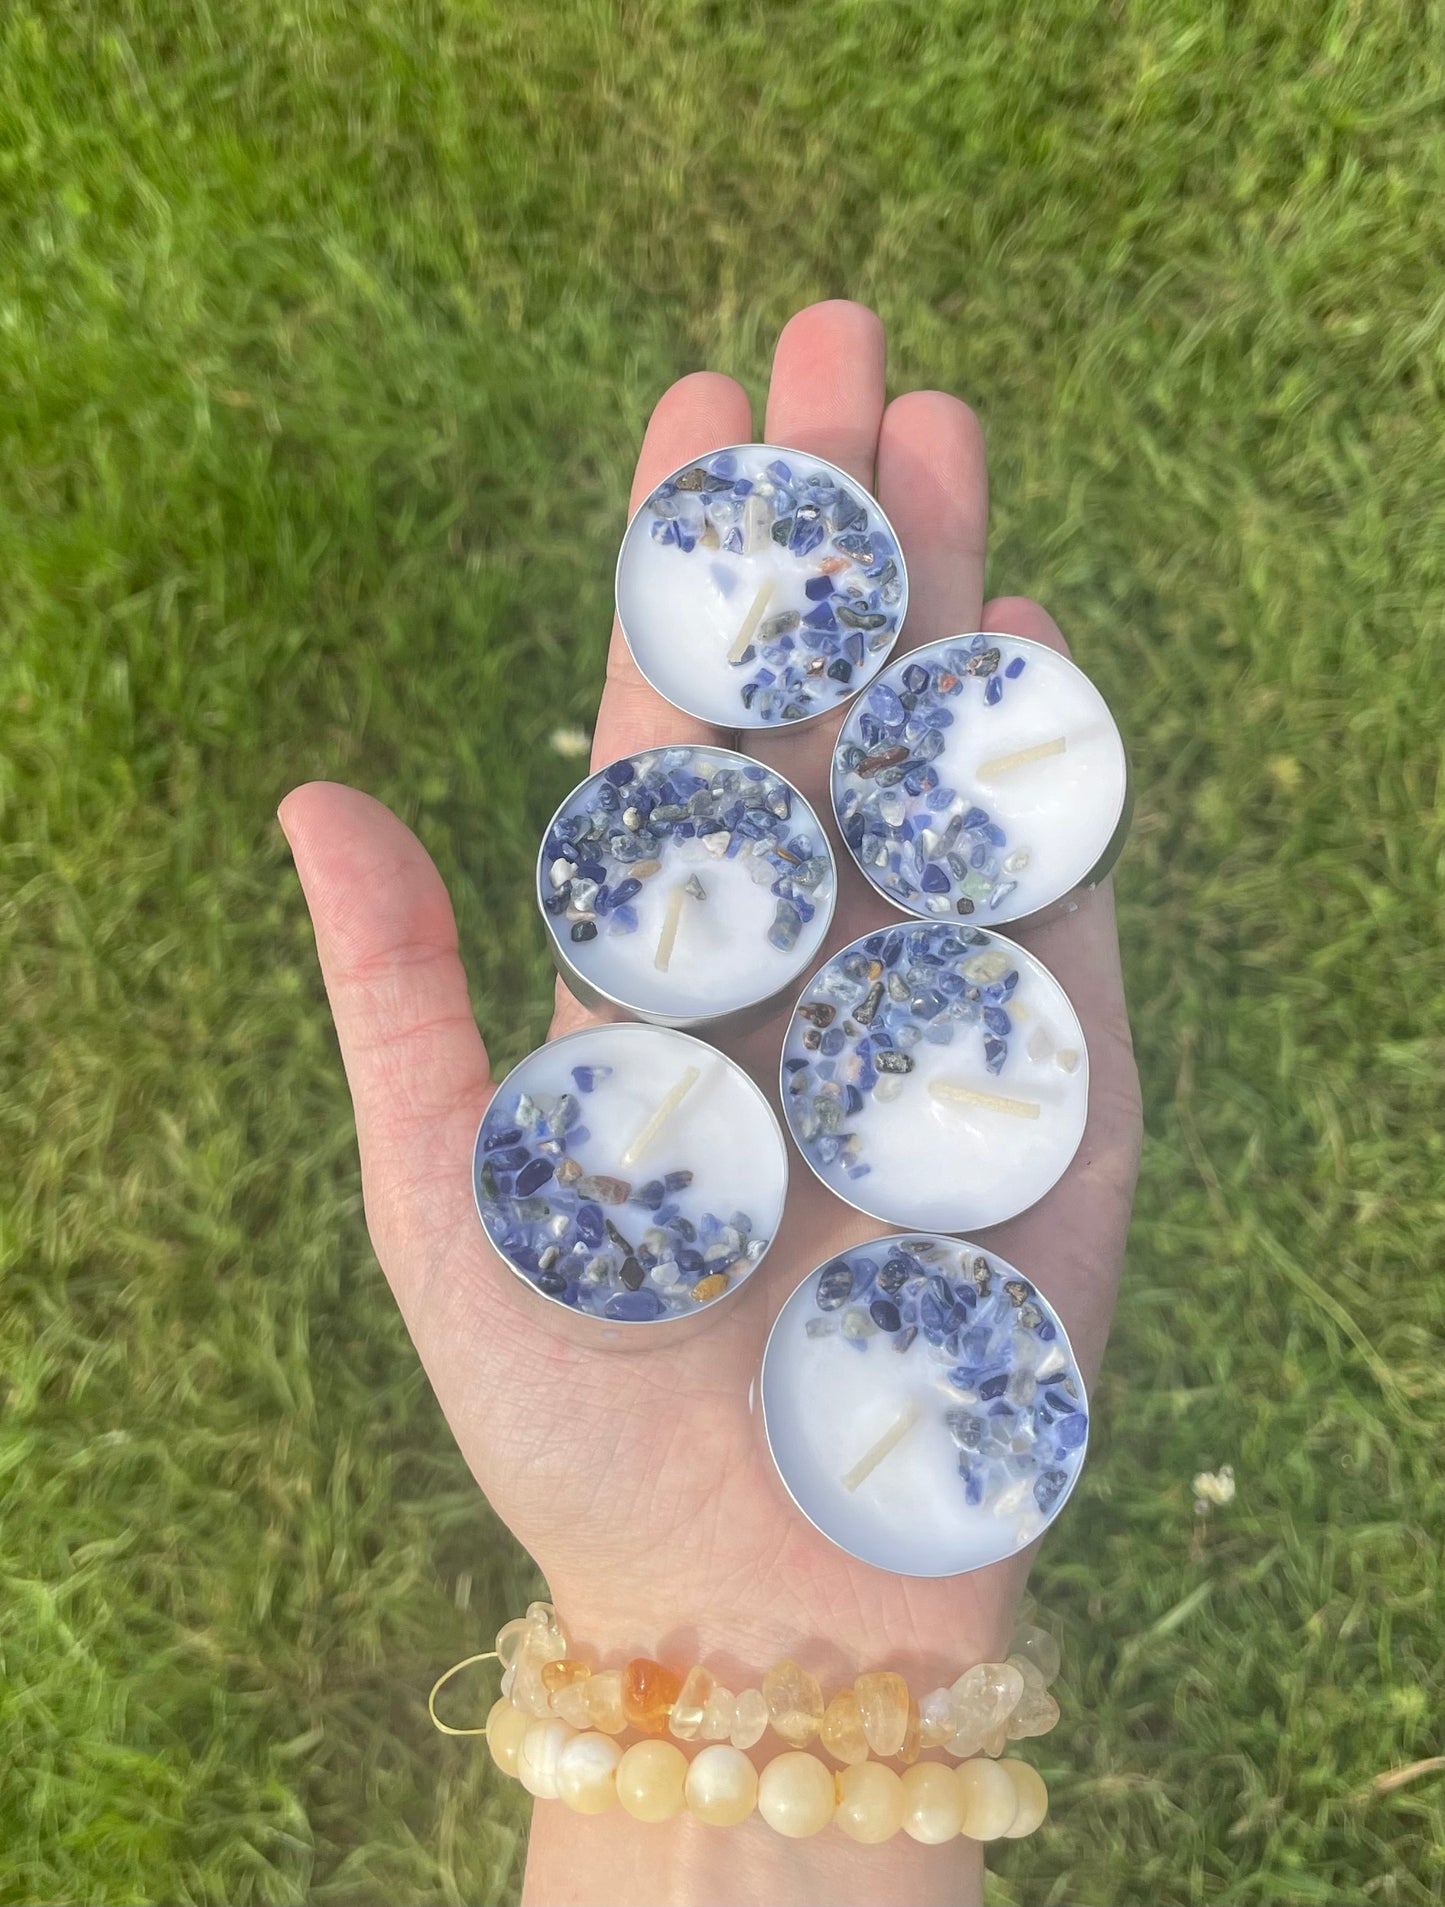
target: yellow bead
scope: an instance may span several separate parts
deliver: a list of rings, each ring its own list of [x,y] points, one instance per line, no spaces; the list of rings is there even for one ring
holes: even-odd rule
[[[906,1770],[901,1778],[904,1802],[903,1829],[910,1837],[923,1844],[940,1844],[956,1838],[960,1831],[963,1817],[963,1800],[954,1771],[940,1762],[918,1762]]]
[[[542,1664],[541,1680],[550,1697],[555,1696],[559,1691],[589,1679],[591,1672],[590,1665],[566,1657]]]
[[[758,1689],[748,1689],[737,1695],[730,1739],[733,1746],[743,1750],[749,1749],[761,1739],[768,1726],[769,1714],[767,1702]]]
[[[726,1744],[718,1743],[702,1748],[689,1763],[684,1789],[686,1804],[690,1813],[702,1823],[725,1827],[739,1824],[755,1810],[758,1791],[758,1775],[746,1754]]]
[[[728,1287],[729,1279],[727,1274],[719,1272],[707,1276],[699,1280],[692,1288],[691,1296],[699,1305],[713,1300],[722,1295]]]
[[[625,1811],[639,1821],[654,1823],[666,1821],[680,1813],[684,1805],[684,1788],[688,1767],[687,1759],[675,1744],[660,1740],[651,1740],[633,1744],[622,1756],[616,1772],[616,1787],[618,1799]]]
[[[959,1789],[962,1808],[962,1833],[973,1841],[988,1842],[1007,1834],[1019,1810],[1019,1797],[1013,1781],[1000,1763],[977,1757],[956,1768],[954,1777]]]
[[[857,1842],[868,1844],[880,1843],[893,1837],[903,1824],[905,1797],[902,1779],[894,1770],[879,1762],[866,1761],[844,1769],[836,1778],[837,1804],[835,1819],[840,1830]]]
[[[628,1662],[622,1672],[622,1704],[628,1723],[642,1732],[660,1736],[666,1732],[670,1710],[681,1688],[680,1677],[659,1662],[648,1658],[637,1658]]]
[[[857,1678],[855,1690],[867,1744],[874,1755],[885,1758],[896,1755],[902,1746],[907,1728],[910,1702],[907,1684],[902,1676],[892,1672],[867,1673]]]
[[[910,1699],[904,1737],[898,1757],[906,1766],[911,1765],[917,1761],[921,1750],[921,1718],[918,1704]]]
[[[591,1815],[607,1811],[617,1800],[616,1775],[623,1751],[614,1739],[596,1732],[574,1734],[562,1747],[557,1758],[555,1774],[557,1798],[574,1811]]]
[[[1004,1832],[1004,1838],[1022,1838],[1033,1833],[1042,1823],[1048,1812],[1048,1792],[1043,1779],[1030,1764],[1014,1758],[1006,1758],[995,1765],[1009,1777],[1014,1787],[1018,1808],[1014,1821]]]
[[[925,1748],[941,1746],[950,1741],[956,1730],[954,1701],[951,1691],[946,1688],[938,1688],[926,1695],[920,1704],[920,1747]]]
[[[757,1810],[771,1828],[789,1838],[807,1838],[821,1831],[832,1819],[837,1802],[833,1774],[819,1758],[803,1752],[787,1752],[768,1762],[759,1779]]]
[[[733,1692],[721,1685],[714,1685],[704,1708],[699,1734],[702,1740],[722,1742],[730,1740],[736,1718],[736,1698]]]
[[[816,1677],[792,1660],[785,1658],[770,1668],[763,1680],[762,1693],[767,1704],[771,1726],[778,1735],[794,1747],[802,1747],[817,1734],[824,1710],[821,1689]]]
[[[1026,1661],[1038,1672],[1043,1686],[1047,1688],[1059,1675],[1061,1664],[1059,1644],[1051,1633],[1034,1624],[1025,1622],[1015,1632],[1010,1653],[1010,1660]]]
[[[501,1771],[512,1776],[516,1776],[518,1757],[523,1740],[533,1719],[514,1707],[508,1698],[502,1696],[493,1705],[486,1722],[486,1741],[494,1762]]]
[[[618,1670],[606,1670],[593,1674],[581,1687],[585,1694],[588,1722],[592,1728],[610,1735],[620,1735],[628,1726],[622,1695],[622,1672]]]
[[[550,1714],[550,1695],[543,1679],[545,1668],[566,1656],[566,1643],[559,1630],[532,1621],[519,1642],[509,1671],[510,1685],[505,1677],[503,1685],[514,1705],[542,1718]]]
[[[497,1634],[494,1647],[503,1671],[512,1665],[518,1647],[532,1626],[525,1617],[518,1617],[504,1624]]]
[[[699,1735],[706,1706],[714,1686],[714,1677],[700,1665],[694,1665],[689,1671],[671,1707],[668,1723],[669,1732],[678,1740],[694,1740]]]
[[[591,1726],[590,1706],[586,1679],[560,1688],[550,1696],[550,1708],[553,1715],[579,1730],[588,1730]]]
[[[523,1738],[517,1760],[517,1775],[523,1786],[538,1799],[553,1800],[557,1798],[557,1765],[563,1749],[574,1736],[574,1731],[560,1720],[533,1721]]]
[[[1040,1685],[1026,1685],[1019,1702],[1007,1723],[1007,1739],[1014,1740],[1038,1737],[1049,1732],[1057,1723],[1060,1717],[1059,1704],[1050,1692]]]
[[[837,1760],[846,1764],[858,1764],[867,1760],[868,1748],[855,1691],[850,1688],[841,1691],[832,1698],[824,1713],[819,1733],[822,1747]]]
[[[960,1759],[975,1755],[1004,1731],[1024,1692],[1024,1677],[1017,1668],[1008,1663],[983,1663],[974,1666],[959,1677],[950,1691],[954,1699],[956,1730],[948,1745],[951,1753]]]

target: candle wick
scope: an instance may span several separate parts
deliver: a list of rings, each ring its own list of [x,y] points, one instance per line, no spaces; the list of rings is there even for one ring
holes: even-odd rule
[[[752,641],[760,621],[776,588],[776,580],[768,577],[759,586],[740,626],[737,636],[728,653],[728,661],[735,664],[740,662]]]
[[[921,1412],[916,1401],[911,1401],[889,1428],[842,1477],[843,1487],[850,1492],[856,1491],[877,1466],[897,1447],[916,1425]]]
[[[685,882],[677,884],[670,893],[660,933],[654,960],[655,970],[668,972],[678,932],[684,899],[691,898],[701,901],[706,899],[706,892],[695,873]]]
[[[636,1135],[621,1156],[621,1166],[630,1169],[637,1164],[655,1140],[668,1119],[695,1085],[700,1077],[700,1068],[693,1066],[687,1069]]]
[[[973,1105],[1005,1113],[1018,1118],[1037,1119],[1040,1115],[1041,1107],[1039,1102],[1015,1098],[992,1092],[963,1082],[940,1079],[936,1079],[929,1082],[928,1091],[932,1097],[942,1102]]]
[[[1047,758],[1065,753],[1068,745],[1066,736],[1060,736],[983,762],[976,771],[978,778],[984,780],[993,779]]]

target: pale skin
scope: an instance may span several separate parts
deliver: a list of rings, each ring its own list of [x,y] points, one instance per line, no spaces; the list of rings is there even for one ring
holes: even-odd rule
[[[681,1668],[701,1658],[730,1689],[756,1686],[771,1661],[793,1654],[832,1688],[864,1668],[899,1668],[918,1695],[1004,1648],[1029,1559],[944,1582],[893,1577],[854,1562],[811,1529],[781,1491],[747,1403],[771,1317],[800,1278],[828,1256],[885,1231],[824,1191],[795,1156],[784,1227],[755,1284],[708,1330],[661,1354],[607,1356],[556,1336],[548,1314],[489,1253],[475,1215],[470,1178],[471,1145],[494,1084],[468,995],[450,902],[419,840],[368,795],[329,783],[290,793],[279,813],[305,891],[355,1108],[369,1234],[442,1408],[483,1492],[544,1572],[564,1629],[599,1666],[647,1653]],[[903,543],[912,590],[902,649],[978,627],[1065,645],[1049,614],[1024,598],[983,599],[988,490],[982,432],[973,411],[951,395],[917,390],[885,402],[884,330],[873,312],[834,301],[800,311],[780,334],[761,432],[738,383],[703,371],[666,391],[650,419],[631,492],[634,506],[663,475],[692,456],[755,436],[830,458],[877,492]],[[728,1831],[688,1822],[644,1827],[618,1811],[585,1818],[539,1803],[532,1832],[524,1897],[539,1903],[778,1902],[970,1902],[981,1898],[982,1852],[972,1844],[857,1846],[833,1830],[800,1844],[781,1840],[756,1819]],[[1075,912],[1022,935],[1068,989],[1084,1027],[1091,1059],[1091,1104],[1083,1146],[1063,1181],[1030,1212],[980,1239],[1038,1281],[1061,1312],[1087,1375],[1098,1369],[1112,1312],[1138,1161],[1141,1116],[1108,886],[1084,898]],[[671,707],[640,678],[615,628],[594,739],[594,765],[663,742],[734,742]],[[820,813],[828,812],[827,765],[841,715],[790,733],[747,732],[741,746],[792,778]],[[897,918],[839,850],[842,890],[828,950]],[[727,1047],[775,1097],[782,1019]],[[587,1023],[589,1015],[559,991],[554,1033]]]

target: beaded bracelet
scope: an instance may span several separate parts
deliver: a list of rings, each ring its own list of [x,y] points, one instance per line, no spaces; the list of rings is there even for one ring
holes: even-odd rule
[[[537,1719],[557,1718],[577,1728],[619,1736],[628,1730],[680,1740],[727,1741],[743,1751],[754,1746],[770,1727],[790,1748],[803,1749],[816,1737],[827,1752],[843,1764],[861,1763],[868,1755],[911,1763],[922,1749],[941,1748],[959,1759],[1002,1754],[1007,1742],[1046,1734],[1059,1719],[1059,1706],[1047,1689],[1060,1669],[1059,1647],[1050,1632],[1025,1621],[1016,1632],[1007,1661],[972,1665],[949,1687],[938,1687],[915,1703],[902,1676],[892,1672],[864,1673],[825,1704],[819,1680],[791,1659],[777,1662],[762,1679],[762,1686],[734,1695],[698,1663],[681,1675],[650,1658],[635,1658],[619,1669],[595,1670],[570,1654],[552,1605],[535,1601],[524,1616],[507,1622],[497,1635],[494,1652],[503,1669],[502,1692],[516,1708]]]
[[[758,1771],[746,1753],[726,1742],[703,1746],[690,1760],[675,1743],[653,1738],[623,1748],[616,1739],[597,1731],[578,1732],[561,1720],[537,1720],[502,1698],[494,1705],[485,1731],[494,1762],[540,1800],[559,1800],[576,1813],[601,1814],[617,1803],[636,1820],[658,1824],[683,1814],[710,1826],[738,1826],[756,1811],[773,1830],[793,1840],[811,1837],[831,1823],[858,1843],[883,1843],[901,1830],[920,1843],[939,1844],[961,1836],[980,1842],[1028,1836],[1047,1814],[1048,1792],[1038,1772],[1022,1760],[975,1758],[955,1765],[917,1760],[900,1774],[883,1762],[866,1759],[834,1771],[814,1754],[793,1750],[777,1755]]]
[[[561,1798],[584,1813],[618,1801],[640,1819],[667,1819],[686,1806],[700,1818],[724,1825],[729,1807],[757,1808],[781,1833],[795,1803],[815,1833],[835,1813],[847,1833],[855,1802],[864,1839],[886,1838],[901,1826],[919,1840],[1028,1834],[1044,1817],[1048,1800],[1041,1780],[1025,1762],[995,1763],[1009,1741],[1045,1734],[1060,1716],[1048,1686],[1060,1668],[1058,1646],[1046,1629],[1021,1624],[1006,1662],[977,1664],[915,1703],[901,1674],[865,1673],[825,1704],[818,1679],[790,1659],[773,1665],[757,1688],[734,1695],[698,1663],[683,1676],[647,1657],[599,1672],[571,1655],[551,1604],[538,1602],[499,1631],[494,1650],[458,1663],[435,1683],[428,1703],[433,1723],[448,1735],[486,1734],[495,1761],[541,1799]],[[438,1718],[434,1700],[446,1681],[473,1663],[493,1658],[503,1664],[502,1693],[483,1729],[454,1729]],[[792,1749],[764,1768],[761,1784],[746,1754],[770,1727]],[[817,1756],[797,1752],[814,1739],[845,1768],[837,1778]],[[661,1736],[709,1742],[692,1763]],[[963,1762],[957,1770],[917,1760],[929,1748],[940,1748]],[[652,1739],[623,1751],[614,1740],[631,1728]],[[965,1825],[932,1832],[950,1819],[956,1801]],[[906,1766],[903,1778],[882,1765],[894,1757]],[[891,1818],[896,1806],[899,1819],[876,1835],[870,1829]]]

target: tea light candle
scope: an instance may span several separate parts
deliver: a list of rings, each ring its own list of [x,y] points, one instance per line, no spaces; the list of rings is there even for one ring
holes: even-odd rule
[[[782,1071],[783,1103],[795,1141],[817,1176],[849,1204],[886,1222],[938,1231],[973,1231],[1001,1222],[1032,1206],[1063,1174],[1080,1144],[1087,1112],[1088,1062],[1080,1022],[1061,986],[1037,959],[1007,939],[959,924],[902,924],[852,943],[823,967],[804,990],[785,1037]]]
[[[744,1014],[759,1015],[791,989],[813,962],[831,921],[836,889],[835,862],[822,825],[803,797],[782,777],[732,750],[667,746],[614,762],[582,784],[562,804],[547,831],[538,864],[538,893],[562,977],[587,1005],[603,1000],[654,1023],[700,1027]]]
[[[858,1559],[895,1573],[932,1577],[958,1574],[1002,1560],[1036,1538],[1063,1507],[1083,1463],[1089,1427],[1085,1390],[1063,1325],[1035,1285],[1009,1264],[971,1244],[928,1234],[878,1239],[828,1262],[799,1285],[779,1314],[766,1347],[759,1389],[771,1457],[796,1504],[823,1535]]]
[[[761,1091],[739,1067],[714,1049],[678,1031],[634,1024],[588,1028],[552,1041],[525,1058],[498,1087],[480,1127],[473,1160],[478,1214],[492,1246],[515,1272],[548,1300],[592,1319],[629,1327],[686,1320],[742,1286],[764,1256],[780,1220],[787,1183],[786,1153],[779,1126]]]
[[[865,875],[888,900],[919,917],[980,917],[1000,923],[1039,913],[1075,889],[1102,880],[1122,846],[1128,822],[1128,777],[1123,745],[1108,707],[1094,685],[1069,659],[1041,644],[1013,636],[978,633],[929,644],[889,667],[849,713],[833,757],[833,800],[841,832]]]
[[[740,445],[718,450],[672,473],[645,498],[624,535],[615,579],[619,623],[640,670],[671,703],[700,718],[730,729],[764,728],[808,719],[846,700],[875,675],[892,647],[907,606],[907,576],[897,538],[877,502],[844,471],[811,455],[770,445]]]

